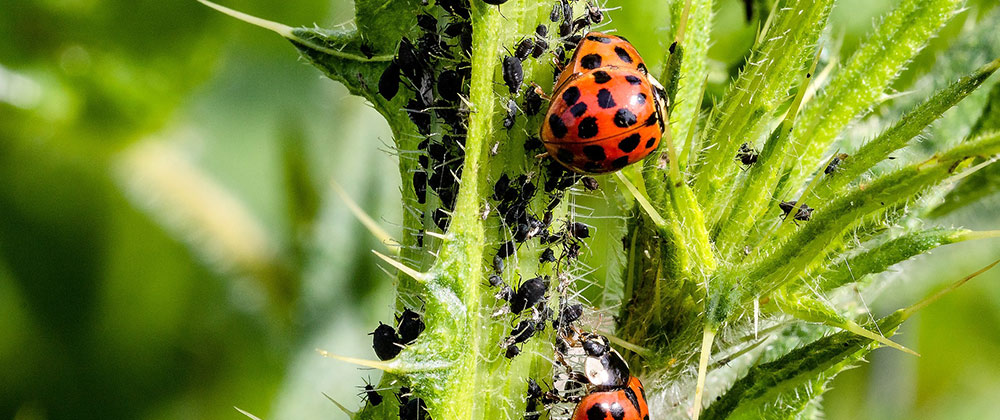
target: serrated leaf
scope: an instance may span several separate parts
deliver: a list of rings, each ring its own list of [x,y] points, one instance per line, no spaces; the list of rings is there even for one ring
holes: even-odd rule
[[[788,91],[797,80],[786,75],[798,73],[812,56],[811,52],[824,26],[833,2],[826,0],[790,0],[779,2],[775,6],[776,12],[770,17],[774,20],[755,48],[747,66],[724,98],[708,128],[704,151],[700,163],[695,166],[698,173],[694,181],[694,190],[701,206],[705,209],[706,221],[711,225],[715,224],[729,204],[727,193],[734,179],[732,174],[739,169],[733,159],[740,144],[753,141],[765,127],[769,118],[786,99]]]
[[[877,103],[890,84],[904,67],[960,8],[965,0],[903,0],[893,11],[886,15],[873,33],[848,60],[819,97],[815,99],[804,109],[802,117],[792,133],[793,144],[785,164],[793,168],[790,186],[797,186],[825,159],[823,155],[837,136],[853,119],[866,112]]]

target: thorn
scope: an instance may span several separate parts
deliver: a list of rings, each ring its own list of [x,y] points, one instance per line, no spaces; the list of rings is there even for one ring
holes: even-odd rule
[[[914,351],[890,340],[884,336],[879,334],[876,334],[864,328],[852,321],[846,320],[843,325],[839,325],[839,327],[854,334],[867,338],[887,346],[904,352],[919,357],[920,355]]]
[[[324,392],[325,393],[322,393],[325,397],[350,417],[353,417],[355,413],[350,411],[345,407]]]
[[[380,370],[386,372],[395,373],[399,372],[391,364],[386,362],[355,358],[337,355],[321,349],[315,349],[321,356],[331,358],[348,363]]]
[[[399,242],[392,238],[390,234],[379,226],[377,222],[373,219],[358,206],[341,186],[334,179],[329,182],[340,199],[341,198],[350,211],[366,229],[384,245],[389,248],[398,253],[400,246]]]
[[[271,21],[257,17],[222,6],[207,0],[197,0],[201,3],[215,10],[232,17],[255,26],[270,30],[286,38],[293,39],[297,39],[292,32],[292,28],[286,25],[277,22]]]
[[[931,296],[922,300],[908,308],[903,309],[903,319],[906,319],[917,311],[939,299],[948,293],[956,289],[970,280],[989,270],[1000,263],[1000,258],[977,271],[957,281]]]
[[[430,231],[426,231],[423,233],[427,236],[428,236],[446,241],[449,237],[448,235],[442,234],[436,232]]]
[[[260,418],[246,411],[239,408],[240,407],[233,406],[233,408],[240,412],[242,414],[253,420],[261,420]]]
[[[417,271],[390,257],[373,250],[371,251],[384,261],[414,279],[422,283],[427,281],[429,275]]]
[[[615,173],[617,178],[628,190],[647,214],[658,227],[662,228],[666,226],[666,221],[650,203],[643,193],[638,190],[620,171]]]
[[[701,410],[701,405],[703,397],[709,359],[711,354],[711,348],[715,337],[715,333],[710,326],[706,325],[704,329],[699,365],[697,384],[695,397],[692,408],[692,420],[698,420]]]

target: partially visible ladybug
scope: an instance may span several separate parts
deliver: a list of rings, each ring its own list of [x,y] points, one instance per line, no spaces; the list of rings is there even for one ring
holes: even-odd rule
[[[661,85],[651,76],[635,48],[622,37],[595,32],[590,32],[582,38],[569,64],[558,76],[551,102],[541,129],[541,137],[549,155],[573,172],[594,174],[612,172],[643,159],[657,149],[662,135],[667,128],[667,97]]]
[[[595,334],[585,334],[583,347],[587,354],[585,365],[585,375],[590,384],[590,390],[576,406],[572,420],[649,420],[649,412],[643,386],[637,377],[631,376],[627,364],[618,352],[611,348],[605,337]]]

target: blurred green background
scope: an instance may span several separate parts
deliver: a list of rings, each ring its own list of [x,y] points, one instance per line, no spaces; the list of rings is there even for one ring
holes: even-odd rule
[[[371,357],[366,331],[392,314],[392,282],[368,251],[382,247],[359,226],[330,186],[333,179],[391,232],[400,231],[399,185],[387,126],[371,108],[297,59],[294,49],[278,36],[219,15],[193,1],[5,0],[0,5],[0,419],[109,419],[244,418],[233,405],[266,418],[339,418],[342,414],[323,396],[323,392],[354,409],[362,379],[379,375],[319,357],[316,347],[351,356]],[[872,354],[873,363],[843,374],[825,398],[828,418],[984,418],[994,414],[1000,379],[1000,271],[981,277],[928,309],[903,327],[901,341],[924,355],[917,359],[884,349]],[[877,315],[915,301],[943,283],[960,278],[1000,254],[1000,242],[958,244],[907,263],[871,309]],[[354,6],[348,1],[294,1],[231,0],[227,6],[291,25],[350,26]],[[758,26],[746,23],[739,0],[719,0],[713,56],[713,92],[720,95],[728,72],[739,64]],[[956,41],[972,32],[993,1],[981,0],[954,21],[900,80],[900,88],[923,92]],[[840,0],[829,36],[846,55],[894,0]],[[1000,227],[1000,200],[994,197],[937,222],[992,230]],[[624,34],[650,24],[642,12],[648,1],[610,0],[612,27]],[[965,45],[984,54],[965,54],[951,61],[953,72],[967,72],[1000,50],[996,36]],[[983,100],[981,94],[948,121],[975,120]],[[890,118],[898,112],[891,102],[870,119]],[[657,48],[655,41],[645,40],[639,49]]]

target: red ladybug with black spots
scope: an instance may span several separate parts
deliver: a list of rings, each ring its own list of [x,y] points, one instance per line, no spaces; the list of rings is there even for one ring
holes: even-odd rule
[[[541,137],[549,155],[569,169],[579,173],[606,173],[615,171],[645,158],[658,147],[662,134],[667,128],[667,98],[661,85],[651,76],[635,48],[622,37],[590,31],[581,41],[569,65],[559,75],[550,106],[541,128]]]
[[[605,337],[595,334],[587,334],[583,342],[583,347],[588,355],[585,364],[585,375],[592,389],[577,405],[572,420],[649,420],[649,412],[643,386],[637,377],[631,375],[627,364],[618,352],[611,347]]]

